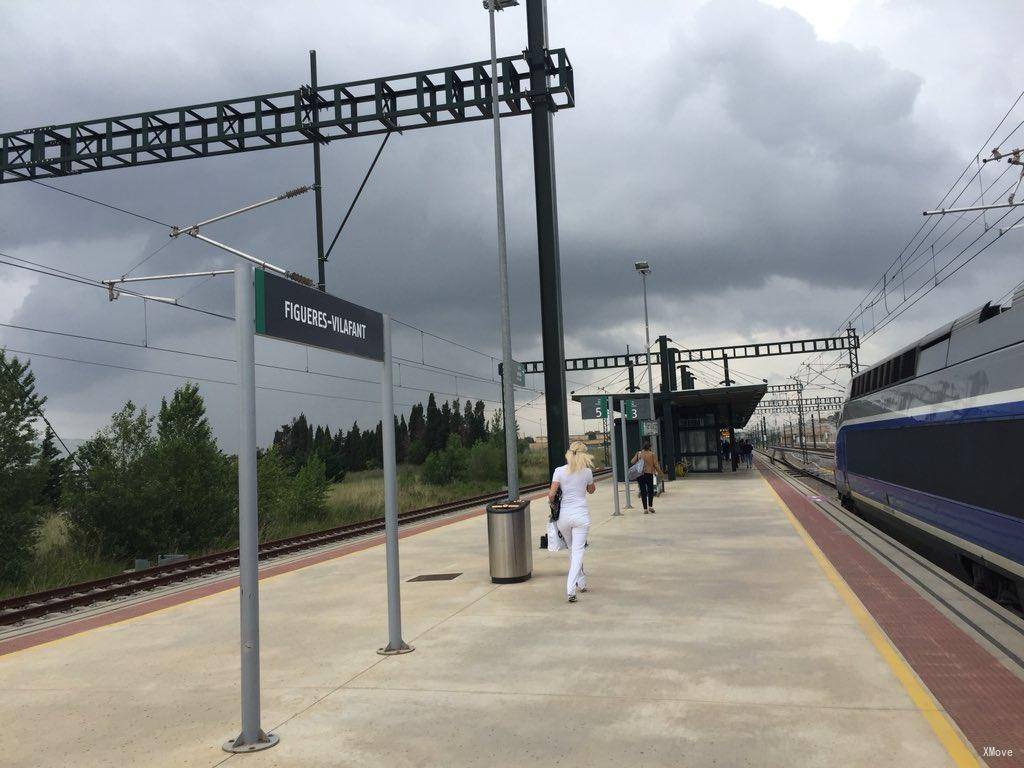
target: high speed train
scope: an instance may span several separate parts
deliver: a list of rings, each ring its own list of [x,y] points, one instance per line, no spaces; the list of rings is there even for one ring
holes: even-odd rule
[[[1024,606],[1024,291],[1020,289],[1009,306],[988,303],[942,327],[853,378],[849,386],[836,439],[836,487],[844,506],[893,518],[955,554],[976,588],[1007,601],[1015,590],[1020,604]]]

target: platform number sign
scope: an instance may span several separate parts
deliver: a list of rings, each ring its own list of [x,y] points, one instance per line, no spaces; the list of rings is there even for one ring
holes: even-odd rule
[[[639,410],[635,401],[631,399],[622,400],[621,407],[624,418],[628,421],[634,421],[639,419]]]
[[[581,415],[583,419],[607,419],[609,407],[609,399],[607,395],[601,396],[584,396],[580,398],[581,408]]]
[[[514,381],[514,386],[525,387],[526,385],[526,368],[524,364],[513,361]]]

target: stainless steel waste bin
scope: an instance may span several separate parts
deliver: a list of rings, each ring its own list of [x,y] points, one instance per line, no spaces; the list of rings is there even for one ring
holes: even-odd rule
[[[493,583],[514,583],[528,580],[532,574],[532,534],[528,500],[521,500],[514,502],[496,502],[486,505],[490,574]]]

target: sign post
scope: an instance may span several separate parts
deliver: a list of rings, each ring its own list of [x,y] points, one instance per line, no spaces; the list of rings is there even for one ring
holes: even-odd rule
[[[383,466],[384,474],[387,582],[389,635],[388,645],[378,650],[381,655],[394,655],[411,652],[414,648],[406,644],[402,639],[398,535],[397,469],[394,426],[393,377],[391,334],[391,319],[389,315],[382,315],[383,364],[381,379]]]
[[[261,727],[260,684],[258,545],[256,430],[254,330],[254,268],[248,264],[235,267],[236,356],[238,368],[238,395],[240,422],[238,450],[239,516],[240,645],[241,653],[241,710],[242,730],[236,738],[225,743],[223,749],[229,752],[253,752],[274,746],[279,740],[278,735],[265,733]]]
[[[397,482],[394,429],[393,372],[391,349],[390,317],[258,268],[255,274],[255,329],[260,334],[381,362],[382,439],[385,503],[386,556],[388,592],[388,644],[377,652],[384,654],[406,653],[414,650],[402,640],[399,568]]]
[[[611,437],[609,441],[610,451],[610,461],[612,469],[613,479],[613,503],[614,507],[613,516],[622,516],[619,505],[619,474],[614,435],[614,408],[609,407],[608,397],[604,397],[609,427]],[[622,423],[624,431],[625,424],[624,419]]]
[[[621,445],[623,473],[623,477],[625,488],[625,509],[633,509],[630,497],[630,489],[628,445],[626,430],[628,420],[635,420],[637,416],[635,401],[631,399],[622,400]]]

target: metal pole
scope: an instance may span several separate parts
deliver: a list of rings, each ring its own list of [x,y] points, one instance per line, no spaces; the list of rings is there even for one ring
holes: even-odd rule
[[[798,382],[798,437],[802,460],[806,465],[807,457],[804,433],[803,400],[802,394],[803,388],[802,383]]]
[[[526,56],[530,71],[530,94],[531,112],[541,306],[541,321],[544,373],[545,406],[548,428],[549,477],[564,462],[564,454],[568,447],[568,418],[561,294],[557,207],[553,139],[553,107],[546,95],[548,73],[546,68],[547,32],[546,0],[526,0],[528,44]]]
[[[257,480],[254,335],[255,331],[255,305],[254,268],[249,265],[239,265],[235,271],[236,355],[238,369],[239,437],[238,448],[239,522],[240,645],[241,665],[241,732],[235,739],[224,743],[223,750],[230,752],[250,752],[270,747],[278,742],[278,737],[261,730],[260,691]]]
[[[312,143],[313,149],[314,173],[315,211],[317,246],[318,289],[322,291],[326,291],[325,272],[323,220],[321,178],[320,142],[319,123],[319,101],[317,77],[316,50],[310,50],[311,92],[311,114],[312,128],[314,135]]]
[[[614,433],[614,399],[610,394],[608,397],[608,418],[610,462],[612,467],[613,487],[613,504],[614,510],[612,516],[622,516],[619,503],[619,477],[618,464],[616,456]]]
[[[625,509],[632,509],[630,494],[630,481],[628,473],[629,463],[627,434],[626,436],[627,420],[624,408],[622,419],[620,423],[621,435],[621,449],[622,453],[623,479],[625,486]]]
[[[643,290],[643,294],[646,352],[646,360],[648,380],[650,420],[656,421],[656,414],[654,405],[652,368],[650,346],[649,325],[648,304],[646,284],[646,274],[641,272]],[[659,435],[652,435],[652,442],[655,456],[660,458],[659,447]]]
[[[505,447],[507,472],[508,499],[513,502],[519,498],[517,433],[515,419],[514,378],[511,338],[509,285],[507,261],[507,249],[500,125],[500,105],[498,100],[494,0],[489,3],[488,13],[490,30],[491,67],[491,86],[497,219],[498,272],[501,310],[501,331],[503,360],[502,393],[505,433]]]
[[[814,448],[818,447],[817,446],[817,442],[815,426],[815,420],[814,415],[812,412],[810,415],[811,426],[812,446]]]
[[[393,655],[411,652],[414,648],[406,644],[402,638],[399,560],[397,481],[397,468],[394,427],[394,400],[391,325],[391,317],[387,314],[383,314],[383,344],[384,356],[381,379],[382,425],[382,437],[386,540],[385,544],[387,579],[389,644],[377,652],[383,655]]]

